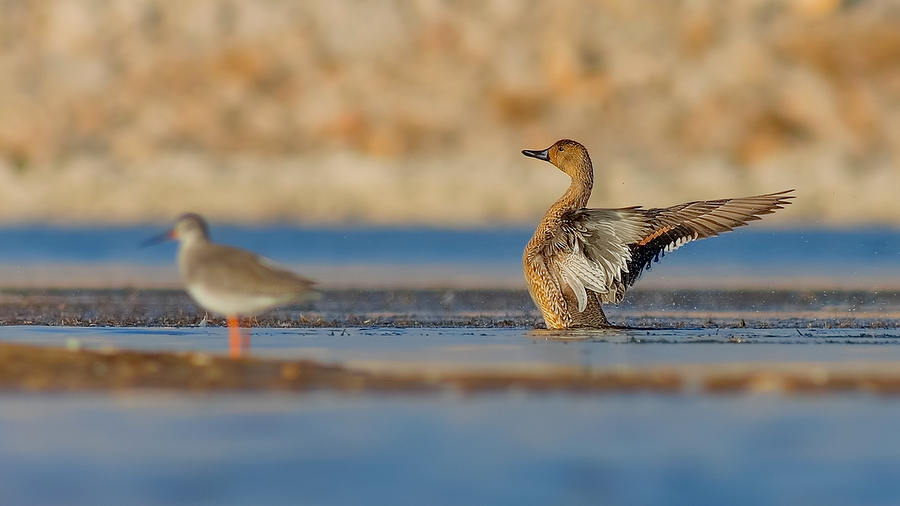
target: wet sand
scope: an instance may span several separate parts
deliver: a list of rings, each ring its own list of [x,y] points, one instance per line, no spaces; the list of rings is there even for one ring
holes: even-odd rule
[[[293,391],[440,393],[446,391],[478,393],[504,391],[592,393],[645,391],[686,394],[771,391],[789,394],[865,392],[892,395],[900,392],[900,357],[839,355],[825,357],[797,352],[798,345],[847,346],[892,346],[900,343],[900,293],[855,291],[687,290],[635,290],[624,305],[608,309],[611,320],[628,328],[599,331],[545,331],[525,290],[333,290],[311,305],[282,308],[244,322],[253,328],[257,343],[252,356],[237,361],[224,358],[224,335],[210,340],[203,336],[221,334],[223,321],[198,309],[182,290],[29,290],[4,292],[0,298],[4,327],[0,347],[0,389],[33,391],[75,391],[157,389],[216,391],[268,390]],[[521,359],[526,342],[584,343],[583,354],[612,345],[605,353],[621,354],[615,344],[692,344],[690,353],[670,353],[648,361],[622,358],[617,362],[562,358],[555,352]],[[776,355],[755,355],[730,350],[722,355],[722,346],[746,343],[782,347]],[[166,341],[166,334],[182,329],[183,341]],[[26,328],[61,327],[52,333],[29,332]],[[75,327],[99,329],[87,334],[65,329]],[[484,329],[479,339],[465,329]],[[109,335],[100,330],[124,328]]]
[[[8,392],[67,392],[161,390],[204,392],[243,392],[247,391],[348,393],[353,394],[435,394],[448,393],[479,394],[503,392],[596,394],[601,393],[727,394],[776,393],[791,395],[863,393],[896,396],[900,393],[900,361],[883,361],[860,363],[776,363],[647,365],[634,367],[580,367],[534,364],[525,368],[501,364],[491,368],[455,367],[446,363],[437,367],[369,361],[365,365],[349,366],[334,365],[310,360],[285,360],[252,357],[237,359],[201,352],[158,352],[132,351],[109,348],[101,351],[0,343],[0,390]]]
[[[622,305],[606,307],[610,321],[617,325],[656,328],[900,328],[900,291],[832,290],[658,290],[637,288],[631,291]],[[245,321],[245,325],[276,328],[361,326],[414,328],[419,327],[508,327],[541,328],[544,323],[526,291],[513,289],[482,290],[432,289],[324,290],[321,300],[306,305],[280,308]],[[180,289],[139,290],[123,289],[52,290],[25,289],[0,291],[0,325],[135,326],[146,327],[169,326],[224,325],[224,319],[204,312]]]
[[[323,292],[322,299],[311,304],[277,309],[243,322],[256,327],[316,327],[377,326],[413,327],[425,326],[448,327],[475,326],[536,326],[540,318],[525,290],[334,290]],[[195,305],[183,290],[6,290],[0,296],[0,324],[9,325],[120,326],[197,326],[207,317],[207,313]],[[211,314],[204,325],[224,325],[224,319]]]

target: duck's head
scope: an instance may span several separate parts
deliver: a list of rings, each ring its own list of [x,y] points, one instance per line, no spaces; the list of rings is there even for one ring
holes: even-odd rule
[[[188,213],[179,217],[172,228],[168,231],[158,236],[151,238],[142,244],[146,246],[170,240],[177,240],[183,243],[189,243],[199,239],[208,240],[208,229],[205,221],[200,215],[192,213]]]
[[[563,139],[558,141],[548,148],[540,151],[534,150],[523,150],[522,153],[527,156],[550,162],[572,178],[580,178],[587,174],[592,176],[592,166],[590,158],[586,149],[583,145],[575,141],[567,139]]]

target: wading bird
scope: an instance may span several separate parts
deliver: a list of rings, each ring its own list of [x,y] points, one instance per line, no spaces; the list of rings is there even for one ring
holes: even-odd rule
[[[175,239],[179,241],[177,260],[180,276],[187,291],[194,301],[207,310],[226,316],[229,329],[229,350],[232,357],[240,357],[242,349],[249,349],[249,329],[246,338],[241,337],[239,317],[252,317],[280,305],[317,298],[318,294],[312,289],[314,282],[278,266],[273,262],[243,249],[212,243],[209,239],[208,228],[202,217],[196,214],[185,214],[177,219],[172,229],[143,243],[147,245]]]
[[[550,207],[524,250],[523,269],[531,297],[540,309],[548,329],[589,328],[611,327],[600,305],[620,303],[627,289],[634,284],[644,269],[663,254],[674,250],[691,241],[718,235],[780,209],[792,199],[791,190],[750,197],[691,202],[666,208],[648,209],[633,207],[614,209],[585,209],[593,187],[593,167],[586,148],[578,142],[564,139],[543,150],[523,150],[524,155],[550,162],[571,178],[571,184],[562,197]]]

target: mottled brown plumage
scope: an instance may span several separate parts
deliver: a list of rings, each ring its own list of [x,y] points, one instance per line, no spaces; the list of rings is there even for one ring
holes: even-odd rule
[[[614,209],[585,209],[592,190],[593,168],[587,150],[579,143],[565,139],[542,151],[523,150],[524,155],[551,162],[571,178],[571,184],[563,196],[548,210],[525,249],[523,256],[523,268],[531,296],[542,313],[547,327],[551,329],[581,328],[601,328],[610,326],[600,304],[621,302],[627,288],[633,285],[644,269],[663,254],[694,240],[714,236],[758,219],[788,204],[793,190],[751,197],[692,202],[666,208],[648,209],[637,207]]]

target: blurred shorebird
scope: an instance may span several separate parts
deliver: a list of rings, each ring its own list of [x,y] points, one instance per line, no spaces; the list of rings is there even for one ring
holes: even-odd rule
[[[207,226],[202,217],[196,214],[185,214],[177,219],[172,229],[143,243],[148,245],[174,239],[179,241],[177,260],[180,276],[188,293],[199,305],[208,310],[226,316],[229,329],[229,348],[231,357],[240,357],[242,348],[249,349],[249,330],[246,338],[241,337],[239,317],[252,317],[272,308],[289,303],[317,298],[318,294],[312,289],[314,282],[280,267],[271,261],[242,249],[212,243],[209,239]]]
[[[792,199],[791,190],[750,197],[691,202],[666,208],[648,209],[633,207],[614,209],[585,209],[593,187],[593,167],[586,148],[578,142],[564,139],[543,150],[523,150],[524,155],[550,162],[571,178],[571,184],[564,194],[547,212],[524,250],[523,269],[531,297],[540,309],[548,329],[589,328],[611,327],[600,305],[619,303],[644,270],[662,255],[694,240],[715,236],[780,209]]]

